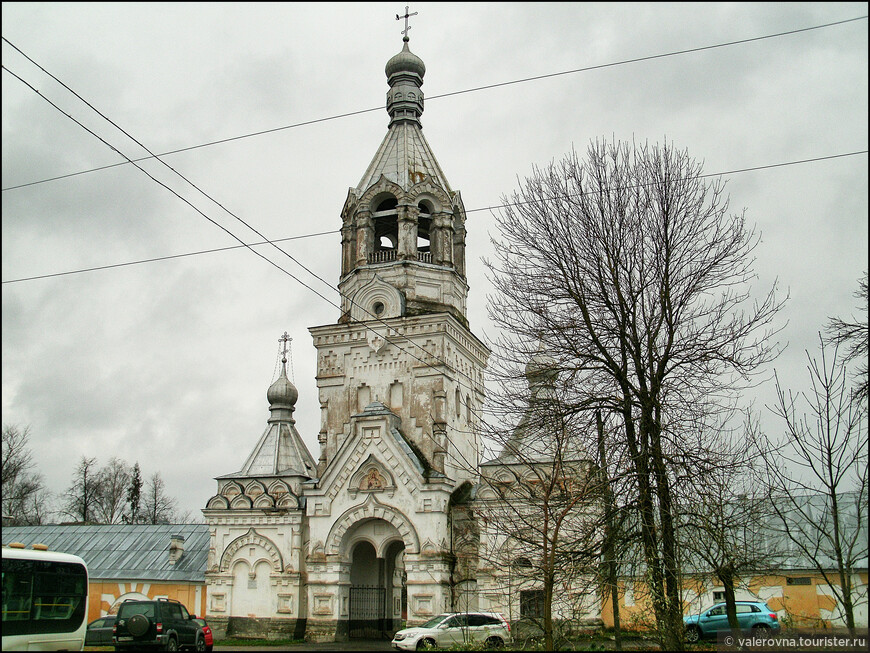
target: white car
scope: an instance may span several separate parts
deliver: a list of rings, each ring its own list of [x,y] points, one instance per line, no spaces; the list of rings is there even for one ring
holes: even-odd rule
[[[502,648],[506,642],[510,642],[510,625],[500,613],[474,612],[442,614],[417,627],[408,628],[398,631],[391,642],[393,647],[398,650],[420,650],[434,647],[445,648],[473,643],[483,643],[489,648]]]

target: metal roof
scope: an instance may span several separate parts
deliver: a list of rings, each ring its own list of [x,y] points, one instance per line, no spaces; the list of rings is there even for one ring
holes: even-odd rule
[[[38,542],[47,545],[49,550],[74,554],[83,558],[88,566],[90,578],[96,580],[140,580],[180,582],[204,582],[208,554],[210,533],[207,524],[115,525],[54,525],[6,527],[2,528],[2,545],[7,545],[12,542],[20,542],[28,546]],[[170,537],[176,535],[184,537],[184,551],[180,559],[173,564],[169,562]]]

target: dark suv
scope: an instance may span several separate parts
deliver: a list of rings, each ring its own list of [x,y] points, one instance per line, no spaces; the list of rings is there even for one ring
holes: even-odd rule
[[[194,615],[190,615],[185,607],[178,601],[169,599],[147,600],[126,600],[119,606],[112,639],[116,651],[137,650],[148,647],[153,647],[169,651],[175,651],[188,648],[202,651],[206,650],[205,637]]]

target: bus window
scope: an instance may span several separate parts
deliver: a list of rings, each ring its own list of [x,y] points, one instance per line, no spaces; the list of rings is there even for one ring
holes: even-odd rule
[[[51,649],[82,650],[86,628],[88,581],[86,564],[78,557],[60,553],[4,548],[2,564],[2,650]]]

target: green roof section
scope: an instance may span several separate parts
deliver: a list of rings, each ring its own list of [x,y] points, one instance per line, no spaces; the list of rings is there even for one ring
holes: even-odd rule
[[[98,525],[53,525],[6,527],[2,528],[2,545],[6,546],[13,542],[20,542],[29,548],[36,543],[45,544],[49,550],[77,555],[86,562],[91,580],[142,580],[176,582],[204,582],[209,546],[210,533],[207,524],[175,524],[141,525],[112,524]],[[173,565],[170,561],[170,541],[173,536],[183,536],[183,554]]]

